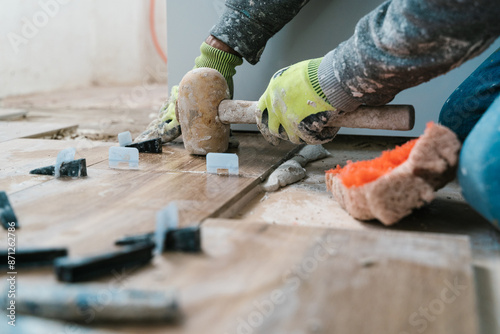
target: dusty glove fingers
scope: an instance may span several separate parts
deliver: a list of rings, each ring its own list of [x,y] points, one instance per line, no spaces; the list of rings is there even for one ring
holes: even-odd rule
[[[156,138],[162,138],[162,143],[166,143],[171,141],[179,137],[181,133],[180,125],[171,126],[171,122],[166,122],[159,119],[155,119],[155,120],[151,122],[148,126],[148,128],[137,137],[135,138],[134,142],[139,142],[148,140]]]
[[[261,123],[259,127],[267,140],[271,135],[297,144],[307,143],[312,144],[324,143],[333,139],[339,129],[328,125],[329,120],[339,112],[328,102],[318,83],[317,70],[322,58],[306,60],[280,70],[274,74],[266,90],[259,100],[258,107],[261,112]]]
[[[165,122],[176,121],[177,121],[175,111],[177,101],[178,97],[178,92],[179,88],[178,85],[176,85],[172,87],[169,98],[165,101],[159,111],[159,115],[158,118]]]
[[[288,135],[279,118],[275,113],[269,113],[269,106],[273,106],[273,96],[269,94],[269,90],[266,91],[259,100],[258,105],[259,112],[257,118],[257,125],[262,134],[266,140],[270,143],[275,146],[279,144],[281,140],[285,140],[289,141],[290,139]]]
[[[161,121],[158,125],[158,130],[161,135],[162,141],[164,143],[171,141],[178,137],[181,133],[181,128],[176,116],[176,105],[178,97],[178,85],[174,85],[171,90],[170,96],[166,104],[166,108],[164,110],[162,107],[163,113],[160,113],[160,119]]]
[[[280,137],[276,136],[277,135],[272,134],[269,128],[268,115],[268,111],[269,110],[265,109],[258,115],[257,120],[257,126],[262,134],[266,141],[275,146],[279,145],[280,141]]]
[[[160,137],[163,143],[169,142],[177,138],[181,133],[181,129],[176,117],[175,111],[178,94],[178,85],[173,86],[169,97],[162,106],[159,111],[158,117],[149,124],[146,130],[137,137],[133,142],[138,142]]]
[[[266,140],[273,145],[278,145],[282,139],[297,144],[304,144],[304,143],[313,145],[326,143],[333,140],[340,128],[328,126],[328,118],[330,113],[334,113],[334,111],[324,111],[307,117],[298,125],[296,130],[290,132],[293,136],[289,136],[282,124],[279,124],[278,131],[273,131],[269,128],[268,121],[268,112],[266,108],[259,119],[258,117],[257,125],[260,131]]]
[[[175,139],[181,135],[181,129],[180,125],[172,126],[170,126],[170,124],[166,122],[162,122],[162,123],[159,127],[159,137],[161,137],[162,141],[162,143],[166,143],[171,141]]]
[[[338,112],[333,110],[328,110],[309,115],[302,120],[298,125],[298,129],[301,138],[305,143],[310,144],[323,144],[332,140],[333,140],[340,128],[338,127],[333,127],[328,125],[328,122],[338,114]]]
[[[296,128],[290,130],[291,135],[290,137],[282,124],[279,124],[278,131],[272,131],[276,126],[269,128],[269,114],[267,109],[264,109],[257,121],[257,125],[264,138],[273,145],[278,145],[282,139],[297,144],[323,144],[333,140],[340,128],[329,126],[328,122],[338,112],[334,111],[324,111],[314,114],[309,115],[300,122]]]
[[[160,136],[157,130],[158,126],[158,124],[162,121],[158,118],[154,120],[150,122],[150,123],[144,131],[134,139],[135,144],[136,143],[156,138],[160,137]]]

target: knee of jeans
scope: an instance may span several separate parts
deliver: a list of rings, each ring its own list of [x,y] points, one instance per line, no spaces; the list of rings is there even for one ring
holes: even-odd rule
[[[483,216],[491,222],[495,227],[500,228],[500,156],[500,97],[490,107],[483,117],[474,128],[464,142],[460,156],[458,174],[458,178],[462,191],[464,197],[471,206]]]
[[[439,117],[439,123],[449,128],[456,133],[460,141],[463,142],[488,108],[492,103],[496,95],[493,94],[486,99],[469,93],[472,91],[461,86],[468,87],[468,82],[459,87],[448,99],[442,107]]]
[[[461,187],[463,196],[470,206],[474,208],[479,213],[497,228],[500,229],[500,184],[498,181],[498,176],[500,172],[500,160],[492,161],[485,155],[477,155],[471,147],[466,146],[462,151],[460,157],[458,173],[458,180]]]
[[[460,141],[463,142],[470,131],[470,127],[468,125],[468,120],[462,115],[460,105],[461,105],[460,101],[457,101],[456,97],[452,95],[445,103],[442,108],[439,115],[439,124],[443,125],[449,128],[456,133]]]

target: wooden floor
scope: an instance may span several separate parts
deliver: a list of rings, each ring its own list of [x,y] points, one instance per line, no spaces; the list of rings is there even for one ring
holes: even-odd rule
[[[172,286],[177,288],[185,320],[178,325],[144,324],[74,324],[20,315],[15,329],[0,321],[0,333],[62,333],[69,332],[102,333],[436,333],[500,333],[500,234],[463,202],[458,185],[452,183],[439,192],[436,200],[388,229],[377,222],[360,222],[347,215],[325,190],[324,171],[346,161],[372,157],[403,140],[396,138],[340,136],[326,147],[332,156],[307,165],[308,178],[275,193],[261,193],[259,185],[280,163],[291,157],[298,148],[293,145],[269,146],[259,134],[236,133],[241,147],[233,150],[240,158],[240,173],[238,177],[206,174],[204,158],[188,156],[179,141],[166,145],[162,155],[140,154],[140,170],[117,170],[108,168],[107,152],[116,142],[90,141],[79,135],[72,140],[49,140],[46,135],[79,126],[78,131],[96,130],[111,136],[130,128],[135,136],[149,121],[166,92],[166,87],[157,87],[149,103],[130,105],[116,101],[116,96],[125,96],[133,88],[121,87],[14,98],[2,101],[4,107],[29,110],[25,120],[3,121],[8,132],[0,133],[0,189],[7,192],[21,225],[17,233],[17,247],[67,246],[71,256],[91,255],[115,249],[112,241],[124,235],[154,230],[156,212],[174,200],[179,206],[181,225],[201,224],[203,253],[199,255],[172,253],[156,257],[151,265],[124,273],[120,278],[109,276],[96,282],[132,288],[160,290]],[[58,179],[28,174],[29,170],[54,163],[58,151],[75,146],[78,158],[86,158],[89,176],[82,179]],[[18,286],[41,282],[50,285],[61,285],[49,269],[18,271]],[[6,238],[1,238],[0,247],[6,247]],[[113,124],[112,128],[98,125]]]

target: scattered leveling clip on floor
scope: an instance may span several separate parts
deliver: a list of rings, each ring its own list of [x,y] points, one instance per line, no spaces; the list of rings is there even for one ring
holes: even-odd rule
[[[60,167],[60,176],[79,177],[83,177],[87,176],[86,159],[81,159],[75,160],[68,162],[63,162]],[[50,166],[42,167],[30,171],[30,174],[44,175],[48,175],[55,176],[55,164]]]
[[[176,204],[172,203],[157,213],[157,220],[156,231],[138,235],[126,236],[115,241],[115,245],[123,246],[124,245],[133,245],[143,243],[149,243],[155,245],[157,255],[166,251],[195,252],[201,252],[201,231],[199,226],[193,226],[178,228],[178,210]]]
[[[62,177],[66,176],[71,177],[87,177],[86,159],[74,159],[76,151],[75,148],[69,148],[59,152],[56,160],[56,164],[54,165],[38,168],[30,171],[29,174],[44,175],[49,175],[57,177]]]
[[[78,282],[90,280],[104,276],[111,275],[115,272],[120,272],[125,269],[144,265],[150,262],[153,256],[154,245],[149,243],[142,243],[122,248],[117,251],[97,255],[83,258],[76,258],[64,257],[56,259],[54,263],[54,267],[58,280],[66,282]]]
[[[156,138],[144,141],[137,143],[133,143],[131,133],[127,131],[118,134],[119,143],[121,147],[130,147],[137,148],[140,153],[162,153],[162,142],[161,138]]]
[[[29,248],[31,249],[16,248],[15,255],[15,262],[16,268],[23,267],[40,267],[53,265],[54,261],[58,258],[67,256],[68,252],[66,248]],[[0,263],[0,268],[8,267],[8,251],[3,249],[0,253],[0,258],[5,259],[4,261]]]
[[[115,242],[116,245],[125,246],[121,249],[116,251],[83,258],[73,258],[65,257],[57,258],[54,262],[54,268],[57,276],[60,281],[69,282],[75,282],[86,281],[112,274],[115,271],[119,272],[124,269],[144,265],[150,262],[154,255],[167,251],[200,252],[201,248],[200,228],[196,226],[181,228],[178,227],[178,210],[176,204],[172,203],[164,209],[159,211],[157,215],[157,227],[155,232],[134,236],[125,237]]]
[[[109,152],[109,168],[134,169],[139,169],[139,153],[162,153],[162,143],[161,138],[157,138],[137,143],[133,143],[130,131],[126,131],[118,134],[119,147],[110,147]]]
[[[2,225],[6,230],[10,227],[20,228],[19,227],[18,220],[14,212],[7,195],[5,191],[0,191],[0,221]]]
[[[158,255],[165,251],[176,251],[197,252],[201,252],[200,228],[198,226],[179,229],[178,209],[176,204],[173,202],[157,213],[156,226],[154,237],[155,244],[156,246],[155,251]]]
[[[138,149],[140,153],[162,153],[162,143],[161,138],[157,138],[153,139],[137,143],[133,143],[128,145],[125,146],[127,147],[131,147],[136,148]]]
[[[164,252],[168,251],[191,252],[195,253],[197,252],[201,252],[201,231],[199,226],[190,226],[181,228],[169,229],[164,232],[165,234],[162,251]],[[131,235],[125,236],[115,241],[115,245],[122,246],[133,245],[143,243],[150,243],[156,245],[155,238],[156,231],[137,235]]]

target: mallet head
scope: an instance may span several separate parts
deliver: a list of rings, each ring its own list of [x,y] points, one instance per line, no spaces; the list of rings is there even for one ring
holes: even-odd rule
[[[228,149],[230,126],[229,124],[223,124],[218,117],[218,108],[221,101],[225,99],[229,99],[229,90],[226,82],[224,78],[218,71],[208,68],[198,68],[187,73],[179,84],[179,91],[177,103],[177,118],[180,124],[185,148],[192,154],[199,155],[205,155],[211,152],[223,153]]]

